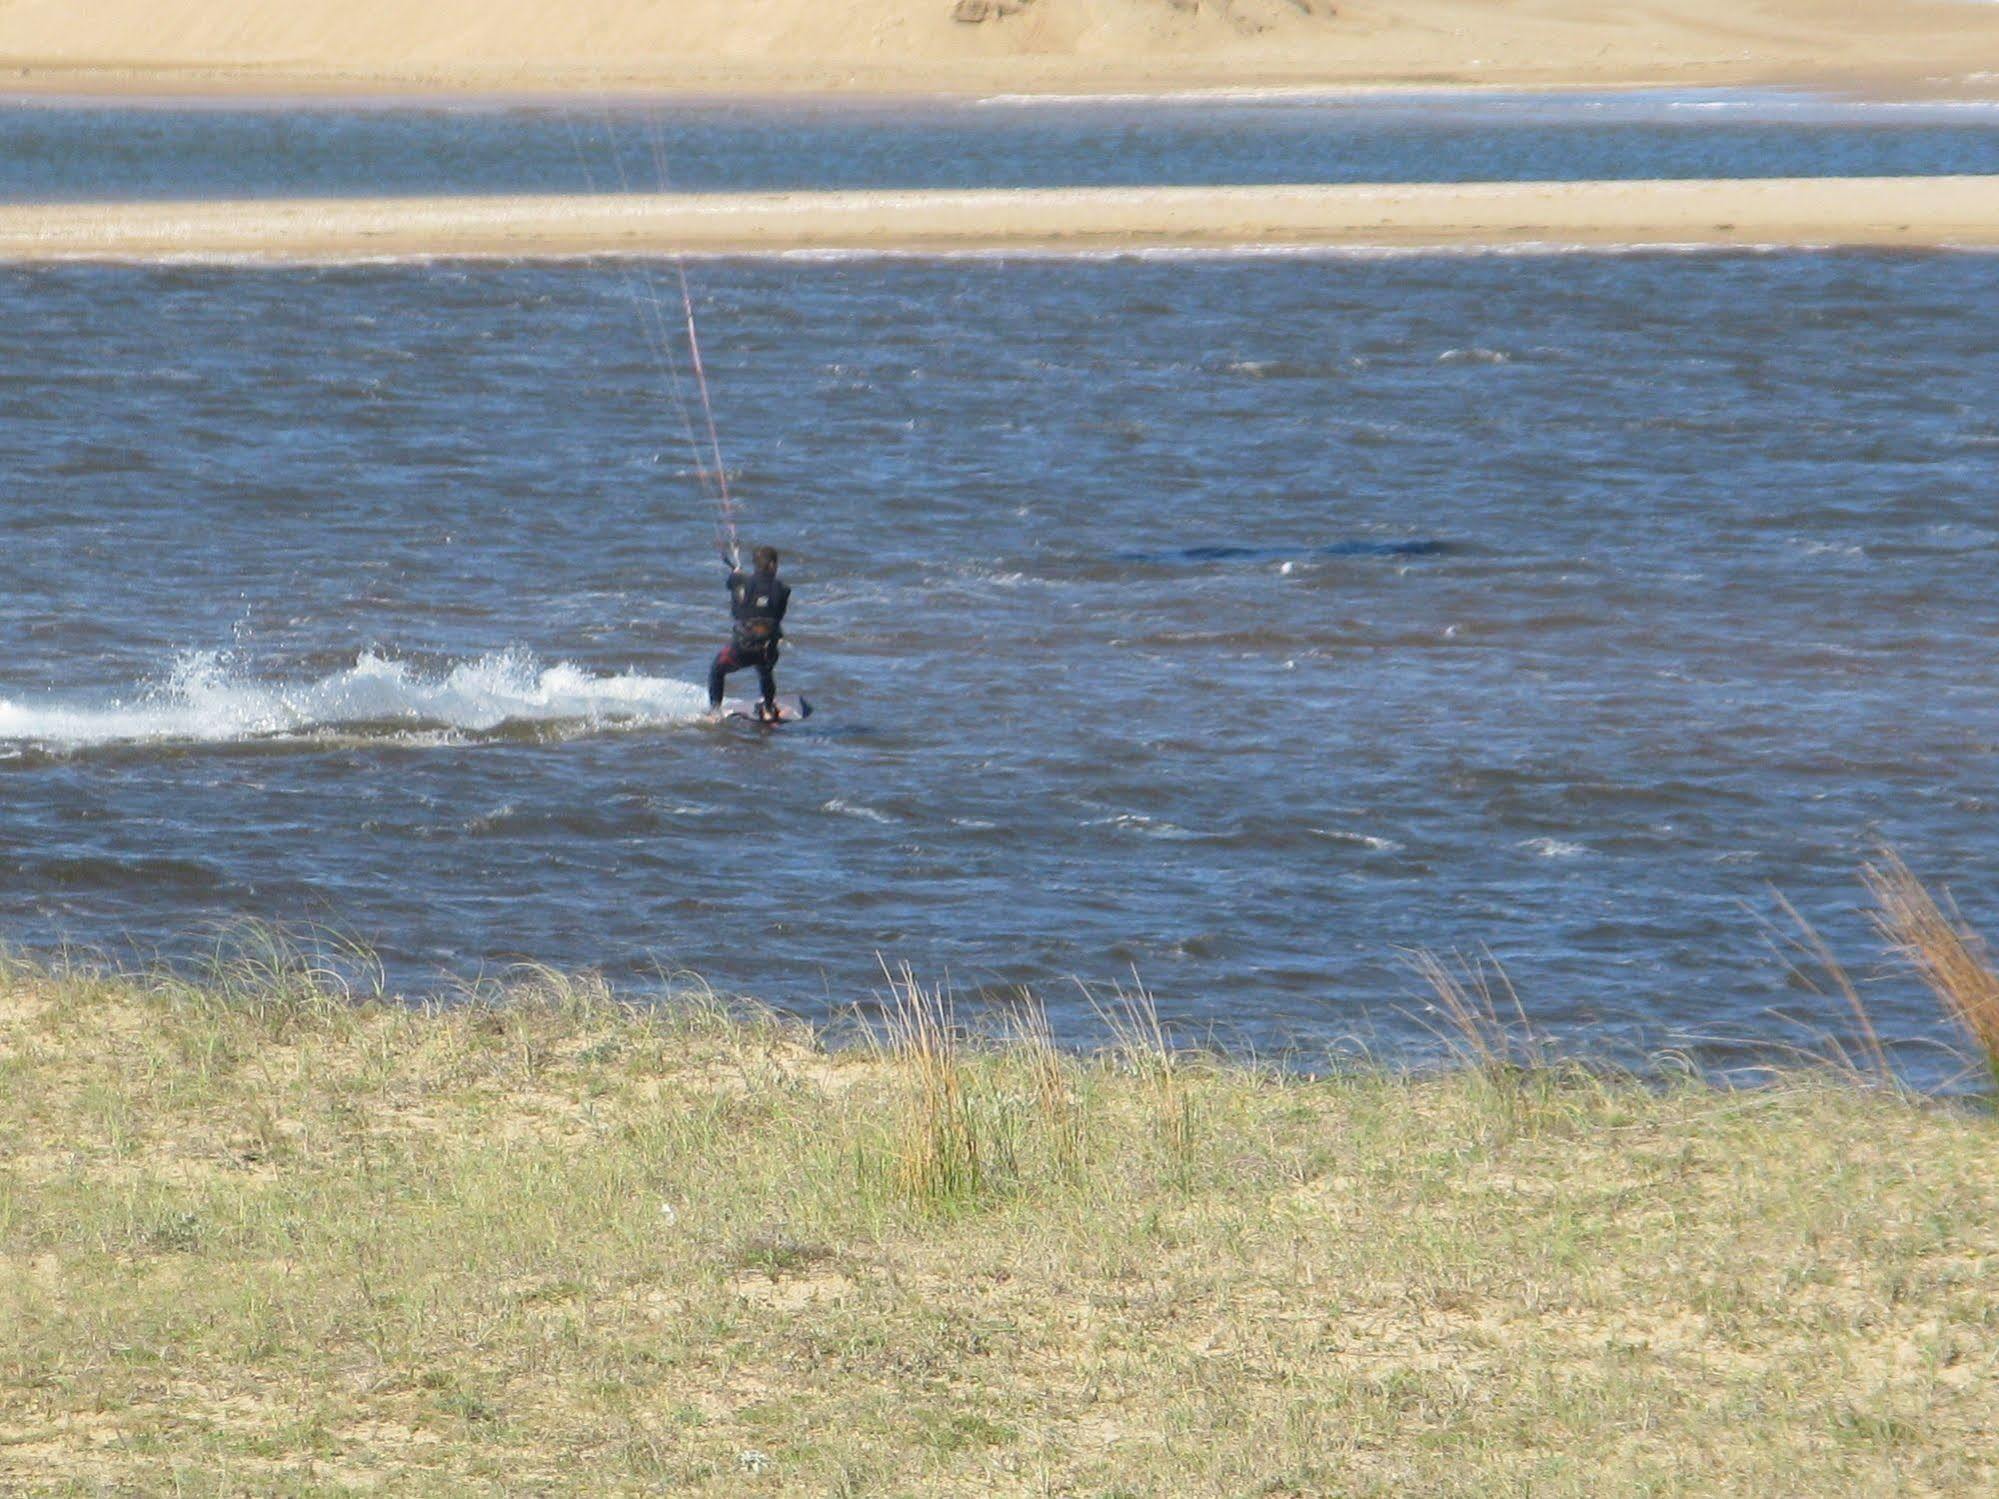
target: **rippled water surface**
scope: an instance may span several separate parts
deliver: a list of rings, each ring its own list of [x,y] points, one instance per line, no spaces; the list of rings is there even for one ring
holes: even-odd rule
[[[1202,100],[831,102],[753,105],[697,102],[435,107],[384,104],[161,106],[141,111],[63,102],[0,105],[0,199],[589,190],[672,185],[695,190],[900,186],[921,187],[1975,173],[1999,172],[1999,102],[1879,103],[1783,92],[1682,91],[1616,94],[1286,95]]]
[[[1697,254],[703,262],[695,271],[724,431],[753,538],[782,545],[798,593],[784,679],[820,705],[812,722],[772,736],[696,724],[698,674],[722,634],[721,574],[670,402],[636,329],[627,266],[0,269],[0,938],[177,953],[210,921],[240,915],[329,923],[380,943],[397,983],[417,987],[528,957],[641,981],[663,963],[811,1011],[865,996],[880,952],[975,990],[1039,985],[1071,1027],[1088,1023],[1066,982],[1142,974],[1171,1016],[1262,1047],[1360,1033],[1387,1053],[1423,1044],[1397,948],[1492,945],[1544,1026],[1600,1051],[1705,1038],[1710,1059],[1811,1038],[1768,1007],[1834,1018],[1786,985],[1756,926],[1781,888],[1870,974],[1853,870],[1884,839],[1992,914],[1999,687],[1997,261],[1980,255]],[[1928,1005],[1889,975],[1870,985],[1883,1027],[1912,1046],[1937,1034]]]

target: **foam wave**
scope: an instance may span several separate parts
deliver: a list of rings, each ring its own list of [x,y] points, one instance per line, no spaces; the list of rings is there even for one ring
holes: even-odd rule
[[[197,652],[181,655],[165,680],[130,699],[0,698],[0,741],[71,750],[123,744],[166,743],[214,744],[279,739],[345,737],[457,739],[497,734],[518,726],[582,732],[691,721],[705,710],[705,691],[691,683],[641,675],[595,676],[565,662],[544,667],[528,652],[507,650],[429,673],[401,661],[364,651],[349,668],[312,681],[258,681],[235,670],[219,652]]]

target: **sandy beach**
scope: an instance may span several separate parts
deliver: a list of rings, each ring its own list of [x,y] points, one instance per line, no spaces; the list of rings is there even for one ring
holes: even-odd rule
[[[436,0],[418,10],[385,0],[262,0],[225,6],[214,0],[16,0],[0,8],[0,78],[13,91],[171,92],[433,90],[539,92],[581,89],[914,93],[1067,92],[1278,86],[1676,86],[1802,82],[1901,93],[1999,94],[1999,7],[1965,0],[1758,0],[1662,0],[1640,7],[1602,7],[1571,0],[1468,4],[1461,0],[840,0],[686,0],[642,5],[623,0]]]
[[[1099,251],[1135,248],[1273,246],[1453,247],[1528,245],[1999,246],[1999,175],[1990,177],[1088,189],[235,201],[11,206],[0,209],[0,259],[150,259],[203,256],[329,261],[405,256],[514,257],[631,252],[761,253],[811,251]]]

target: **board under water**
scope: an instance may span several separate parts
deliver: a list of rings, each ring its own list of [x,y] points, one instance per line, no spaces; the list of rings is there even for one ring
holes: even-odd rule
[[[801,722],[812,716],[814,709],[810,701],[800,696],[781,696],[777,699],[775,716],[767,715],[755,700],[725,704],[722,717],[725,721],[748,723],[762,729],[773,729]]]

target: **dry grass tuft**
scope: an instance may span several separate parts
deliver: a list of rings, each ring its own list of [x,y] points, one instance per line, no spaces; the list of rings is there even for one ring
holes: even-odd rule
[[[1897,1078],[1878,1031],[1851,975],[1813,924],[1780,892],[1773,898],[1792,926],[1787,933],[1765,922],[1766,935],[1795,983],[1819,997],[1838,996],[1851,1016],[1863,1059],[1858,1061],[1834,1036],[1826,1036],[1826,1059],[1857,1085],[1885,1088],[1898,1087]]]
[[[1187,1083],[1183,1055],[1171,1041],[1160,1018],[1154,997],[1134,972],[1130,985],[1115,984],[1106,996],[1085,990],[1095,1013],[1112,1038],[1111,1056],[1142,1084],[1149,1099],[1157,1141],[1172,1180],[1184,1188],[1194,1160],[1197,1134],[1193,1095]]]
[[[892,1149],[894,1186],[910,1201],[934,1210],[977,1203],[992,1182],[994,1162],[988,1158],[969,1098],[954,1005],[946,987],[923,985],[906,962],[893,969],[883,960],[887,989],[882,1014],[887,1053],[906,1085],[903,1118]]]
[[[1055,1171],[1072,1180],[1079,1175],[1085,1162],[1086,1120],[1075,1076],[1075,1062],[1057,1046],[1044,1004],[1034,995],[1023,990],[1018,1003],[1006,1013],[1002,1041],[1025,1071],[1038,1125]]]
[[[1409,967],[1428,989],[1445,1024],[1431,1028],[1461,1064],[1489,1077],[1542,1070],[1549,1064],[1549,1048],[1534,1031],[1515,987],[1497,959],[1487,950],[1470,960],[1455,952],[1448,960],[1434,952],[1419,949],[1405,955]]]
[[[370,949],[346,937],[316,929],[294,931],[281,925],[247,920],[222,924],[203,960],[186,977],[152,974],[149,981],[171,1002],[251,1014],[278,1027],[328,1016],[383,996],[386,987],[380,963]]]
[[[1977,1047],[1994,1082],[1999,1084],[1999,979],[1984,941],[1964,920],[1953,905],[1941,904],[1899,856],[1890,851],[1863,871],[1864,880],[1876,901],[1875,923],[1892,948],[1913,967]]]

